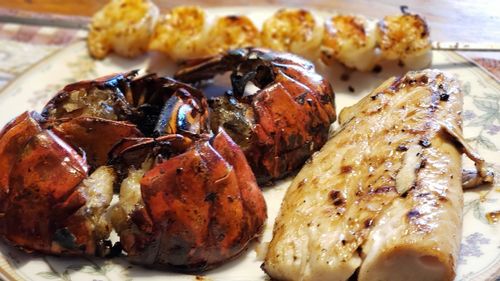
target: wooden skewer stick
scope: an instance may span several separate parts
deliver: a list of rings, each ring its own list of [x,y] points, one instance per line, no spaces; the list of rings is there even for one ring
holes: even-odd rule
[[[438,50],[461,51],[483,51],[496,52],[500,51],[500,43],[472,43],[450,42],[441,42],[433,41],[432,44],[432,50]]]

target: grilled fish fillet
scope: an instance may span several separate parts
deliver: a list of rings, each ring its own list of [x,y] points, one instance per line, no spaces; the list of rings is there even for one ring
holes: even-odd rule
[[[357,280],[453,280],[461,233],[462,219],[461,153],[465,146],[460,144],[462,97],[458,82],[444,73],[434,70],[427,70],[419,72],[410,72],[402,77],[389,79],[356,104],[343,110],[339,116],[340,128],[318,153],[306,164],[293,181],[286,194],[274,227],[273,236],[263,266],[266,273],[276,280],[346,280],[357,274]]]

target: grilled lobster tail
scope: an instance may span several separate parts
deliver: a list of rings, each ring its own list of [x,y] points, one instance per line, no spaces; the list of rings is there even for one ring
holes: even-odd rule
[[[10,243],[27,251],[69,255],[108,255],[112,250],[108,237],[113,226],[119,233],[123,247],[131,261],[151,266],[187,271],[201,271],[217,265],[243,251],[250,240],[258,235],[266,218],[266,206],[261,192],[241,150],[222,130],[210,131],[208,105],[205,97],[199,90],[170,78],[160,77],[153,74],[135,78],[136,72],[106,76],[92,81],[84,81],[66,86],[44,108],[41,115],[33,112],[24,113],[4,127],[0,135],[0,167],[3,172],[0,177],[0,235]],[[109,208],[115,186],[120,186],[121,181],[120,202],[115,208]]]
[[[330,124],[336,120],[334,101],[334,94],[329,83],[316,72],[312,63],[292,54],[273,52],[265,49],[251,48],[244,48],[230,51],[208,59],[188,62],[186,67],[175,74],[176,79],[190,83],[211,79],[216,75],[231,71],[232,90],[221,96],[208,100],[213,113],[210,118],[211,129],[223,127],[242,149],[259,182],[263,183],[285,177],[300,167],[306,160],[327,141]],[[245,93],[245,90],[250,83],[259,88],[254,94]]]

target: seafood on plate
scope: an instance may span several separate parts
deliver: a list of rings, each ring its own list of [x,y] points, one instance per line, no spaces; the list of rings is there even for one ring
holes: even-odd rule
[[[461,134],[463,96],[457,81],[445,73],[435,70],[424,70],[389,79],[353,106],[343,109],[339,116],[340,127],[326,144],[302,169],[294,179],[286,194],[274,227],[273,236],[262,268],[273,278],[280,280],[347,280],[354,275],[357,280],[454,280],[462,228],[462,210],[463,204],[461,174],[462,165],[461,154],[465,151],[481,168],[485,162],[464,143]]]
[[[152,96],[162,97],[166,100],[153,128],[153,138],[125,138],[118,142],[110,153],[112,163],[125,177],[121,184],[119,203],[112,212],[112,223],[119,235],[123,248],[132,262],[149,266],[188,272],[200,272],[218,265],[240,254],[251,240],[258,236],[267,217],[264,199],[253,174],[241,150],[223,130],[211,131],[208,126],[209,112],[207,102],[200,91],[171,79],[157,78],[152,81],[157,84],[157,79],[165,80]]]
[[[112,0],[96,13],[92,18],[87,39],[89,53],[95,58],[100,59],[105,58],[110,52],[114,52],[119,55],[127,57],[134,57],[143,53],[148,50],[149,41],[152,35],[159,14],[159,10],[155,4],[149,0]]]
[[[174,60],[183,60],[194,57],[205,55],[203,50],[204,44],[201,43],[207,28],[207,22],[205,10],[197,6],[180,6],[172,9],[165,14],[161,16],[155,26],[154,32],[149,43],[149,49],[159,51],[167,55]]]
[[[98,168],[91,175],[84,157],[49,130],[43,128],[40,122],[40,116],[32,112],[25,112],[6,126],[0,136],[0,166],[2,167],[0,205],[2,216],[0,220],[0,235],[9,242],[27,251],[37,251],[42,253],[76,255],[81,254],[106,254],[107,248],[104,242],[111,230],[109,223],[102,217],[111,200],[113,192],[114,171],[107,167]]]
[[[432,60],[431,45],[429,38],[429,29],[426,22],[420,15],[406,13],[401,15],[389,16],[384,17],[377,25],[376,33],[377,43],[380,49],[382,58],[390,60],[400,60],[406,67],[414,69],[421,69],[429,66]]]
[[[116,142],[127,137],[142,137],[143,133],[130,121],[135,113],[133,108],[128,102],[122,91],[127,87],[127,83],[135,76],[135,72],[111,75],[91,81],[83,81],[67,85],[52,98],[43,109],[41,114],[43,126],[74,148],[79,150],[92,170],[108,163],[108,154]]]
[[[105,166],[107,154],[115,142],[124,137],[139,137],[143,134],[133,125],[119,119],[124,119],[126,108],[120,102],[122,96],[114,88],[130,74],[109,76],[92,82],[88,81],[68,85],[51,100],[44,109],[44,116],[34,112],[25,112],[6,125],[0,135],[0,166],[3,172],[0,181],[0,206],[2,214],[0,221],[0,235],[12,244],[29,251],[35,251],[52,254],[82,255],[107,255],[111,249],[106,240],[112,228],[105,216],[113,194],[113,186],[117,175],[111,167]]]
[[[188,66],[175,73],[175,79],[190,83],[196,83],[214,78],[216,75],[230,72],[232,89],[224,94],[209,100],[211,109],[210,124],[213,130],[222,127],[241,148],[245,154],[259,182],[263,183],[284,177],[296,170],[316,151],[327,141],[330,124],[336,120],[334,100],[334,94],[328,81],[315,72],[313,64],[295,55],[256,48],[243,48],[230,51],[207,59],[188,62]],[[257,88],[255,92],[250,92],[251,84]]]
[[[197,89],[167,77],[161,77],[151,74],[136,78],[136,71],[75,83],[67,86],[48,102],[41,114],[26,111],[4,127],[0,135],[0,167],[3,172],[0,176],[0,235],[7,242],[24,250],[60,255],[92,255],[105,256],[119,250],[108,239],[113,227],[120,236],[123,247],[131,261],[149,266],[186,271],[202,271],[220,264],[242,252],[251,240],[258,236],[266,218],[266,206],[253,174],[241,150],[223,130],[211,131],[209,125],[209,109],[204,95]],[[120,186],[118,203],[110,207],[113,189]]]
[[[212,56],[235,48],[248,47],[264,47],[279,51],[291,52],[312,60],[319,59],[327,65],[339,62],[349,68],[364,71],[370,71],[380,62],[387,60],[402,62],[408,69],[422,69],[430,65],[432,58],[431,45],[427,23],[420,15],[405,13],[401,15],[387,16],[378,21],[358,15],[331,13],[292,8],[280,9],[261,22],[244,15],[221,15],[212,20],[199,6],[178,6],[168,11],[157,20],[158,10],[153,3],[145,0],[113,0],[93,17],[88,40],[90,54],[96,58],[103,58],[113,50],[119,55],[131,57],[143,53],[146,49],[160,51],[176,61],[181,61],[199,57]],[[131,20],[134,28],[127,28],[127,20]],[[125,16],[130,12],[131,19]]]
[[[206,33],[203,41],[202,42],[205,56],[212,56],[233,49],[247,47],[258,46],[260,43],[260,38],[259,31],[253,22],[247,16],[241,15],[229,15],[218,17]]]
[[[335,60],[350,68],[357,69],[363,71],[368,71],[372,70],[379,59],[376,50],[375,22],[360,16],[350,15],[343,15],[339,14],[331,17],[326,20],[321,46],[321,60],[327,65],[332,64]]]
[[[261,33],[262,46],[278,51],[291,52],[307,58],[314,58],[318,55],[323,33],[323,26],[318,23],[318,18],[312,13],[305,9],[295,9],[290,8],[286,9],[280,9],[264,21]]]
[[[112,221],[120,237],[121,244],[132,262],[153,267],[167,268],[184,272],[200,272],[214,267],[240,254],[251,240],[259,234],[266,217],[266,206],[261,192],[256,183],[255,178],[240,148],[221,130],[214,137],[205,136],[197,140],[191,140],[179,135],[168,135],[152,139],[148,138],[128,139],[117,146],[116,158],[132,165],[127,176],[121,185],[120,196],[121,200],[114,212]]]

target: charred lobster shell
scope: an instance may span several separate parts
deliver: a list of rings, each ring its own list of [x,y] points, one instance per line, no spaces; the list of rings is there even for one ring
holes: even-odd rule
[[[121,201],[113,216],[113,221],[123,247],[133,262],[154,267],[166,267],[178,271],[196,272],[206,270],[236,256],[246,248],[247,243],[259,233],[266,217],[266,208],[264,200],[249,166],[241,150],[222,130],[213,137],[206,136],[193,141],[179,135],[170,135],[154,139],[140,139],[126,140],[124,144],[118,145],[116,154],[121,160],[134,165],[138,170],[131,170],[122,187],[123,197],[132,199]],[[170,156],[166,158],[157,156],[152,167],[146,167],[152,151],[162,151]],[[135,177],[138,172],[143,175],[138,183]],[[141,197],[132,194],[141,192]]]
[[[11,243],[28,251],[36,251],[54,254],[95,254],[105,250],[102,246],[111,229],[108,223],[98,218],[109,205],[112,195],[112,182],[101,182],[98,188],[90,187],[84,182],[89,176],[89,168],[83,156],[58,137],[50,130],[44,129],[37,114],[26,112],[7,125],[0,137],[0,167],[3,172],[0,181],[0,206],[2,215],[0,219],[0,234]],[[98,177],[106,173],[111,180],[115,176],[112,170],[104,168],[93,173]],[[94,201],[88,197],[90,193],[98,200]]]
[[[135,78],[135,72],[107,76],[93,81],[84,81],[66,86],[44,108],[41,115],[25,112],[3,128],[0,134],[0,210],[0,235],[10,243],[27,251],[36,251],[51,254],[80,255],[106,255],[110,252],[109,233],[114,226],[130,259],[136,263],[185,271],[201,271],[212,267],[239,254],[259,232],[266,218],[266,206],[260,190],[242,152],[223,131],[210,132],[207,101],[200,91],[170,78],[151,75]],[[113,190],[122,179],[119,205],[115,208],[109,208]],[[137,200],[132,208],[127,204],[132,196]],[[135,181],[134,189],[132,193],[127,182]],[[199,210],[195,216],[192,210]]]
[[[214,78],[215,75],[231,71],[232,90],[221,96],[209,100],[212,113],[210,118],[211,128],[223,127],[242,149],[259,182],[263,183],[268,181],[285,177],[300,167],[312,153],[318,150],[327,141],[330,124],[336,120],[334,101],[334,94],[328,81],[315,72],[313,64],[295,55],[256,48],[243,48],[229,51],[214,57],[188,62],[186,67],[175,74],[176,79],[190,83],[197,83]],[[254,93],[246,93],[245,90],[250,82],[259,89]]]

